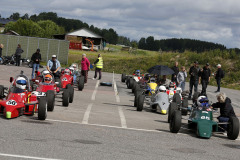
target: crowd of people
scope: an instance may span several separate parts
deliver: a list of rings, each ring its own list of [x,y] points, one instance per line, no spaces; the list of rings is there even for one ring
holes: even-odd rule
[[[206,95],[206,90],[211,78],[211,73],[210,64],[208,63],[202,68],[199,67],[199,65],[198,61],[195,61],[193,65],[193,66],[190,67],[189,72],[190,79],[189,84],[189,94],[188,98],[190,99],[192,98],[193,88],[195,93],[196,92],[198,91],[198,85],[201,84],[202,86],[201,96],[202,95]],[[183,65],[179,71],[178,62],[175,62],[175,64],[172,68],[172,69],[174,72],[174,74],[172,74],[172,82],[175,82],[179,88],[180,87],[183,90],[185,90],[185,84],[187,76],[187,72],[184,65]],[[217,67],[218,68],[215,74],[213,74],[215,77],[218,87],[216,92],[220,92],[221,80],[223,77],[224,79],[224,73],[222,69],[221,68],[221,64],[218,64]]]

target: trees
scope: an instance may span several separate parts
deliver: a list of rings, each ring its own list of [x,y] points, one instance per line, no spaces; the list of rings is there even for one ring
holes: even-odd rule
[[[14,20],[18,20],[20,18],[20,14],[17,12],[15,13],[13,13],[9,18]]]
[[[52,38],[53,35],[56,34],[62,34],[64,33],[64,29],[58,26],[53,22],[49,20],[45,21],[40,21],[37,23],[31,20],[24,19],[20,19],[17,21],[8,23],[5,27],[5,32],[10,31],[8,30],[13,30],[20,34],[20,35],[27,36],[37,37]]]

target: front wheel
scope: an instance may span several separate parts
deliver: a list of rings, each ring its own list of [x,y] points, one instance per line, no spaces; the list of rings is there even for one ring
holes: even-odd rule
[[[47,102],[46,97],[42,97],[39,99],[38,108],[38,119],[41,120],[45,120],[47,116]]]
[[[170,122],[170,131],[173,133],[178,133],[181,127],[181,111],[177,110],[175,110],[172,114]]]
[[[49,111],[53,111],[54,110],[55,100],[55,95],[54,91],[50,90],[48,90],[46,94],[47,100],[47,110]]]
[[[84,87],[84,76],[80,76],[79,78],[78,85],[78,90],[82,91]]]
[[[69,94],[69,90],[65,89],[63,92],[62,103],[62,105],[68,107],[69,103],[69,96],[70,98]]]
[[[73,102],[74,94],[74,90],[73,85],[72,87],[69,83],[67,86],[67,88],[69,92],[69,103],[72,103]]]
[[[168,117],[168,123],[170,123],[171,117],[173,112],[178,109],[177,104],[176,102],[172,102],[172,104],[171,102],[169,106]]]
[[[227,135],[229,139],[234,140],[238,138],[239,132],[239,121],[237,117],[230,117],[229,120],[229,122],[227,130]]]
[[[137,98],[137,102],[138,100],[137,105],[137,111],[142,111],[143,109],[143,108],[145,97],[144,95],[139,95]]]

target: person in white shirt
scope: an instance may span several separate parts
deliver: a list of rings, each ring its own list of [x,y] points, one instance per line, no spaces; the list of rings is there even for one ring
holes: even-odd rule
[[[183,67],[182,65],[181,70],[177,75],[178,88],[179,86],[182,90],[183,92],[185,88],[185,83],[187,75],[187,73],[184,66]]]

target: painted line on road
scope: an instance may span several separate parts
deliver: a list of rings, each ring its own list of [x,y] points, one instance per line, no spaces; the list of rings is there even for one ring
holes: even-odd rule
[[[120,116],[121,124],[122,128],[127,128],[127,126],[125,116],[124,114],[121,106],[118,106],[119,116]]]
[[[85,112],[82,122],[82,124],[88,124],[89,117],[91,109],[93,105],[93,103],[89,104]]]
[[[118,94],[117,87],[114,74],[114,70],[113,73],[113,78],[112,82],[114,86],[114,90],[117,104],[118,103],[120,103],[120,98]]]
[[[97,80],[97,82],[95,88],[95,89],[92,95],[91,100],[95,100],[97,91],[100,81],[101,80]]]
[[[36,157],[26,156],[22,155],[8,154],[0,153],[0,156],[9,157],[20,158],[27,159],[42,160],[61,160],[59,159],[46,158]]]
[[[65,121],[61,120],[47,119],[45,120],[50,121],[57,122],[66,123],[75,124],[86,125],[90,126],[103,127],[111,128],[122,129],[129,130],[138,131],[151,132],[160,133],[164,131],[156,130],[143,129],[135,128],[126,128],[115,126],[106,125],[96,124],[83,124],[79,122]],[[177,134],[186,136],[190,134],[182,133],[177,133]],[[239,141],[240,139],[240,137],[239,137],[235,140]],[[183,129],[189,130],[190,129],[182,128]]]
[[[231,102],[233,105],[239,108],[240,108],[240,107],[237,103],[233,102]],[[209,94],[216,97],[217,94],[212,93],[210,92],[206,92]]]

